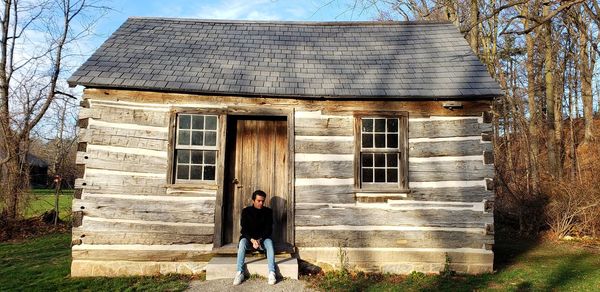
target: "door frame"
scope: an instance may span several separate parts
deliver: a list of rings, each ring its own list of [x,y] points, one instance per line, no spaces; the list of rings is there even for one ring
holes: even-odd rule
[[[220,146],[221,154],[218,159],[218,176],[219,180],[215,205],[215,217],[213,245],[213,249],[221,248],[224,244],[224,216],[226,215],[224,201],[224,193],[227,175],[225,170],[228,166],[226,162],[227,153],[225,153],[229,141],[227,141],[227,131],[228,127],[227,120],[227,116],[244,116],[263,117],[267,118],[274,117],[285,117],[287,122],[287,131],[288,147],[287,152],[288,158],[287,162],[288,180],[288,197],[287,219],[287,234],[286,241],[295,246],[295,227],[294,222],[295,206],[294,169],[295,147],[294,143],[295,139],[294,132],[294,108],[266,108],[258,106],[234,106],[228,107],[221,120],[223,121],[220,136],[222,142]]]

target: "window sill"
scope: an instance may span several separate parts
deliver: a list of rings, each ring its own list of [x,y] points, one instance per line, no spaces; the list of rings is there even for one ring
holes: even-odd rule
[[[166,184],[165,187],[166,188],[178,190],[189,189],[197,189],[201,188],[202,189],[217,190],[219,185],[215,182],[197,182],[191,183],[187,182],[189,183],[176,183]]]
[[[411,190],[403,190],[399,189],[393,190],[374,190],[356,189],[355,194],[356,202],[365,203],[386,203],[390,200],[401,200],[407,198]]]

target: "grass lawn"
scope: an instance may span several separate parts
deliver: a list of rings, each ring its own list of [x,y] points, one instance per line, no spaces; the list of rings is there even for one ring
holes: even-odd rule
[[[24,215],[25,218],[29,218],[41,215],[42,214],[47,211],[53,210],[55,202],[54,190],[50,189],[32,189],[32,197],[29,203],[29,205],[26,209]],[[71,216],[71,207],[73,195],[73,190],[62,190],[59,196],[59,215],[61,219],[65,221],[69,221]]]
[[[548,241],[540,243],[514,240],[508,241],[499,239],[495,252],[497,273],[469,276],[462,275],[445,277],[437,275],[427,275],[420,273],[413,273],[407,276],[355,273],[345,274],[338,272],[331,272],[308,280],[316,287],[324,291],[498,291],[600,291],[600,251],[597,246],[593,249],[576,246],[572,243],[560,243]]]
[[[139,291],[181,291],[188,287],[189,278],[183,276],[141,277],[115,278],[85,278],[73,279],[69,277],[70,269],[70,234],[52,234],[18,243],[0,243],[0,291]]]

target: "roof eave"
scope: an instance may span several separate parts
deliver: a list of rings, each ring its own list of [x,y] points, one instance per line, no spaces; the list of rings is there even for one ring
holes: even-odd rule
[[[492,94],[470,95],[445,95],[441,96],[421,95],[363,95],[359,96],[355,95],[335,95],[283,94],[270,94],[260,93],[238,92],[227,92],[211,91],[176,89],[162,88],[162,89],[140,86],[114,86],[105,84],[83,83],[79,83],[70,81],[68,85],[72,87],[79,85],[89,88],[103,89],[120,90],[148,91],[166,93],[189,94],[223,96],[257,97],[272,98],[286,98],[309,99],[323,99],[346,100],[434,100],[470,100],[474,99],[491,100],[503,96],[503,93]]]

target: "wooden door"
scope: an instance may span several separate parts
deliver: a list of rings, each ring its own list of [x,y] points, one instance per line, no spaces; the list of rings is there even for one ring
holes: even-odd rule
[[[285,246],[287,235],[287,211],[290,206],[288,190],[288,149],[287,122],[285,117],[281,118],[231,117],[228,123],[228,141],[226,166],[228,173],[226,178],[225,199],[225,216],[224,243],[237,243],[240,235],[240,219],[242,208],[251,205],[251,194],[258,189],[265,191],[267,195],[265,205],[273,209],[273,220],[274,224],[272,238],[277,246]]]

